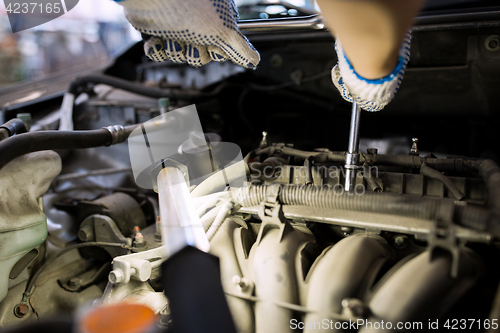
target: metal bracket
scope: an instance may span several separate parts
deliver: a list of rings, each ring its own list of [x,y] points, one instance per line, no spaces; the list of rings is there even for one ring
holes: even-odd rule
[[[259,218],[261,219],[262,223],[256,242],[258,245],[268,231],[274,229],[279,229],[280,233],[279,238],[280,243],[288,231],[293,231],[293,229],[285,218],[282,206],[278,201],[278,196],[281,189],[281,185],[272,185],[268,187],[267,192],[266,200],[260,204],[258,211]]]
[[[433,227],[429,234],[428,239],[428,246],[430,253],[430,260],[433,260],[435,257],[435,250],[439,248],[449,252],[451,255],[452,261],[451,266],[451,270],[450,274],[451,278],[456,278],[458,274],[460,255],[460,250],[458,238],[456,236],[456,226],[451,222],[436,222]]]
[[[108,280],[113,284],[126,284],[132,279],[144,282],[148,280],[151,277],[152,269],[159,267],[166,257],[166,254],[162,246],[154,249],[118,257],[114,258],[112,265],[113,270],[109,273]]]

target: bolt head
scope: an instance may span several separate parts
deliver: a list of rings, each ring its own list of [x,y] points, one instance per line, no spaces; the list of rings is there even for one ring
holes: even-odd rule
[[[362,317],[365,311],[365,306],[361,300],[353,298],[347,298],[342,300],[341,304],[343,308],[346,312],[350,313],[356,317]]]
[[[137,232],[135,236],[134,240],[136,244],[141,244],[145,242],[143,234],[139,232]]]
[[[402,235],[399,235],[394,238],[394,246],[399,249],[401,249],[405,248],[408,244],[408,240],[406,236]]]
[[[27,304],[23,303],[19,303],[21,304],[17,304],[14,308],[14,313],[17,317],[21,318],[25,316],[29,313],[30,309],[30,308]]]
[[[352,227],[344,226],[340,228],[341,232],[346,236],[352,233],[353,232],[353,228]]]
[[[238,285],[239,285],[239,284],[241,281],[241,277],[238,275],[234,275],[236,276],[233,276],[232,280],[233,284]]]
[[[71,288],[76,288],[81,286],[82,282],[81,278],[75,277],[73,278],[71,278],[68,282],[68,286],[73,287]]]
[[[91,241],[94,239],[94,232],[93,228],[89,225],[83,225],[78,232],[78,238],[82,241],[84,242]]]
[[[125,277],[124,276],[123,272],[119,269],[115,269],[109,273],[108,278],[109,282],[113,284],[119,284],[123,282]]]

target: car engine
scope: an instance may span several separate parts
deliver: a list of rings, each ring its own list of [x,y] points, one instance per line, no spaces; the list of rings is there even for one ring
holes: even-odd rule
[[[200,69],[173,63],[152,63],[144,56],[141,42],[129,49],[104,68],[94,68],[77,73],[0,89],[2,123],[0,147],[0,327],[17,331],[51,318],[73,318],[89,307],[127,302],[149,306],[157,315],[155,328],[168,331],[177,325],[165,290],[162,262],[168,257],[162,245],[167,236],[161,220],[179,213],[182,202],[198,217],[209,244],[205,249],[220,260],[220,282],[237,332],[303,332],[355,330],[362,332],[449,329],[496,332],[500,315],[500,182],[497,89],[500,85],[500,11],[496,8],[475,12],[432,12],[418,18],[413,30],[412,57],[400,91],[387,109],[375,114],[363,112],[343,101],[331,82],[330,71],[336,61],[332,38],[317,15],[296,18],[241,22],[241,27],[263,58],[257,70],[247,70],[230,63],[211,63]],[[172,171],[186,187],[176,192],[178,182],[166,191],[161,190],[162,169]],[[184,110],[189,110],[201,127],[179,134]],[[166,126],[161,130],[173,132],[179,142],[145,135],[150,126]],[[195,292],[184,292],[185,301],[195,306],[197,299]],[[132,142],[138,138],[145,155],[135,155]],[[154,149],[168,145],[176,157]],[[168,241],[175,245],[177,234],[173,231]],[[136,168],[145,161],[149,168]]]

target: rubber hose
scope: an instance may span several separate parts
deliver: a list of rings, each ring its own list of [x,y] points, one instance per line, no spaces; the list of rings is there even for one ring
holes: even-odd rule
[[[444,184],[448,191],[452,194],[455,199],[460,200],[464,199],[464,195],[456,185],[447,177],[440,172],[430,167],[426,163],[422,163],[420,170],[420,174],[427,177],[437,180]]]
[[[463,207],[454,205],[454,200],[447,198],[442,199],[424,198],[386,193],[375,193],[367,192],[362,195],[354,195],[344,192],[339,193],[335,188],[323,188],[325,187],[287,185],[280,188],[278,195],[279,202],[286,205],[310,206],[320,208],[377,213],[396,215],[433,221],[446,221],[451,222],[455,221],[459,224],[479,230],[493,233],[496,237],[500,237],[500,224],[492,211],[478,207],[468,206]],[[268,197],[271,188],[277,185],[269,186],[252,186],[242,188],[238,198],[238,203],[245,207],[257,206]],[[275,187],[272,191],[276,191]]]
[[[25,124],[22,120],[17,118],[13,118],[2,125],[0,127],[7,130],[10,136],[27,132],[28,130]]]
[[[248,164],[248,167],[252,176],[257,176],[257,178],[273,179],[279,176],[279,172],[286,163],[284,159],[276,157],[270,157],[262,162],[252,162]]]
[[[85,86],[88,84],[104,84],[109,86],[152,98],[168,98],[180,100],[193,100],[200,97],[209,96],[213,93],[202,93],[198,91],[173,89],[167,89],[151,88],[139,83],[125,80],[106,75],[98,74],[93,75],[89,75],[77,78],[70,83],[68,90],[68,92],[76,96],[80,93],[80,87]]]
[[[339,193],[339,189],[311,186],[283,186],[279,192],[278,198],[281,203],[287,205],[299,205],[338,210],[344,210],[390,214],[416,218],[427,220],[451,221],[453,217],[454,200],[450,199],[443,199],[419,198],[386,193],[373,194],[369,191],[362,195],[354,195],[344,192]],[[260,204],[267,196],[269,186],[252,186],[242,188],[239,199],[239,203],[243,206],[255,206]]]
[[[371,165],[379,165],[396,166],[414,168],[420,168],[424,162],[431,168],[444,172],[477,172],[479,167],[480,163],[476,161],[462,158],[452,158],[448,159],[436,158],[428,158],[411,155],[390,155],[368,154],[361,154],[360,159],[361,162],[365,162]]]
[[[496,163],[491,160],[484,160],[479,167],[479,172],[485,183],[487,187],[488,191],[488,206],[494,210],[495,210],[496,214],[500,214],[500,168]]]
[[[100,129],[96,130],[76,131],[41,131],[24,133],[11,137],[0,142],[0,169],[4,167],[9,162],[18,157],[29,153],[46,150],[63,149],[77,149],[90,148],[104,146],[110,146],[113,142],[113,135],[106,129]],[[124,129],[123,136],[125,140],[136,126],[129,126]]]
[[[203,227],[205,232],[207,232],[212,225],[221,209],[222,209],[223,205],[217,205],[204,215],[201,219],[201,223]]]
[[[206,233],[209,240],[210,241],[211,241],[226,219],[227,217],[231,212],[231,208],[233,207],[231,202],[227,202],[220,206],[222,207],[221,208],[216,217],[210,226]]]
[[[500,225],[495,222],[494,215],[492,211],[481,207],[467,206],[456,206],[456,217],[457,221],[460,221],[460,225],[474,229],[480,231],[491,232],[496,235],[500,235]]]

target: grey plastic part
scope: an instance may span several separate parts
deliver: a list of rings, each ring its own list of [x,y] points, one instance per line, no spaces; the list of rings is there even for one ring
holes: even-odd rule
[[[120,256],[113,259],[113,269],[110,273],[108,279],[110,283],[117,284],[126,284],[132,279],[144,282],[150,278],[152,269],[160,266],[166,257],[165,250],[161,247],[136,253]]]

